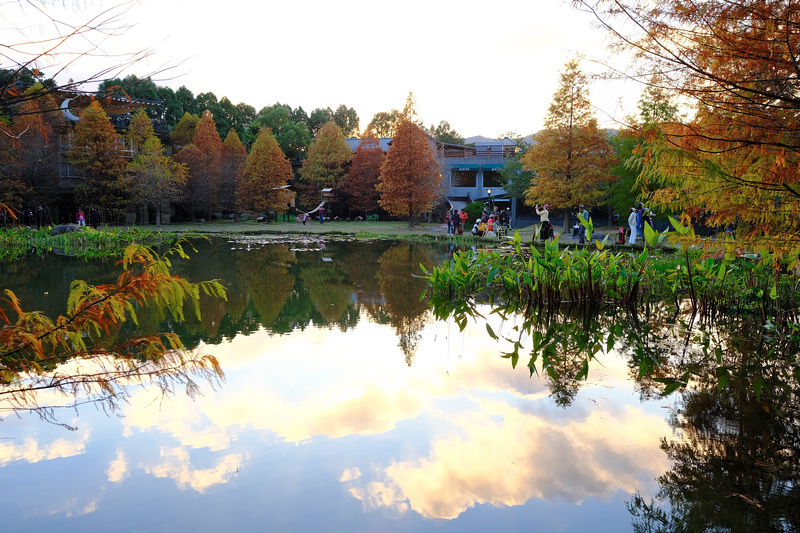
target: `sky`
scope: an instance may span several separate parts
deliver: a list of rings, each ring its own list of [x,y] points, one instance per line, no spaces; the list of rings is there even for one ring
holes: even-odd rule
[[[415,94],[419,119],[427,126],[446,121],[462,136],[497,137],[509,131],[523,136],[540,130],[566,61],[582,56],[581,68],[588,73],[601,70],[591,59],[605,57],[606,34],[589,17],[562,0],[449,1],[435,0],[409,0],[398,2],[308,0],[276,1],[138,0],[114,9],[120,2],[74,0],[63,13],[60,3],[48,7],[50,15],[84,21],[108,8],[119,15],[119,23],[132,26],[102,42],[101,51],[110,55],[150,48],[154,53],[122,74],[144,75],[167,68],[153,78],[160,85],[189,88],[193,93],[212,92],[219,98],[226,96],[235,104],[242,102],[259,109],[278,102],[310,112],[317,107],[336,109],[340,104],[356,109],[363,129],[375,113],[403,108],[409,91]],[[590,96],[601,124],[610,127],[634,110],[640,94],[638,86],[594,82]],[[97,68],[108,56],[93,61],[85,57],[73,63],[57,80],[80,79],[86,69]],[[53,28],[27,22],[24,30],[40,34]],[[4,15],[4,42],[10,42],[10,18]],[[0,14],[10,9],[6,3]]]

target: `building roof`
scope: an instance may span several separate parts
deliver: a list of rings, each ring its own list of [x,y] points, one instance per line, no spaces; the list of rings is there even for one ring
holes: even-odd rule
[[[73,112],[87,108],[93,101],[97,101],[108,115],[123,115],[135,112],[140,109],[162,104],[162,102],[131,98],[123,93],[115,93],[111,94],[103,92],[97,93],[93,92],[79,91],[56,90],[52,93],[68,120],[78,120],[78,113]]]
[[[392,138],[380,138],[379,141],[381,149],[384,153],[388,152],[389,148],[391,144]],[[359,138],[348,138],[346,140],[351,149],[352,152],[355,152],[361,141]]]
[[[476,141],[476,147],[487,147],[485,146],[494,147],[517,146],[517,143],[513,140],[506,136],[502,139],[498,140],[484,141]]]

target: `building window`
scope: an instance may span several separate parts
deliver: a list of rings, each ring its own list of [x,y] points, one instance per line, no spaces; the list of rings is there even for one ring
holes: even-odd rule
[[[484,170],[483,175],[484,181],[484,187],[493,187],[504,188],[507,183],[505,181],[501,176],[500,172],[496,171]]]
[[[451,187],[469,187],[473,188],[477,186],[477,171],[469,171],[451,170]]]

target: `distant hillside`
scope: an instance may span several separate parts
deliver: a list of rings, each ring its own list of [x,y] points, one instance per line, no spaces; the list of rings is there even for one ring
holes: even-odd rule
[[[491,141],[497,139],[482,136],[478,135],[480,136],[476,136],[470,137],[465,139],[465,144],[469,144],[474,143],[481,141]],[[529,136],[524,137],[524,141],[528,143],[529,145],[532,144],[532,135],[527,135]]]
[[[465,143],[467,144],[474,143],[481,141],[487,141],[496,140],[494,139],[482,136],[474,136],[465,139]]]

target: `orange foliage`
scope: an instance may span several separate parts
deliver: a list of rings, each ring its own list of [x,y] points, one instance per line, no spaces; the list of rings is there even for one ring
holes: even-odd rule
[[[378,184],[381,168],[385,157],[379,141],[372,128],[368,127],[359,144],[353,156],[353,160],[343,185],[344,191],[349,197],[351,207],[366,213],[377,208],[380,196],[376,188]]]
[[[380,182],[377,188],[381,195],[380,204],[386,211],[395,215],[408,217],[409,227],[413,227],[416,222],[418,215],[431,208],[434,201],[440,195],[441,169],[435,158],[431,140],[422,128],[404,117],[398,124],[396,134],[392,141],[391,147],[381,168]]]
[[[211,113],[207,109],[197,124],[191,144],[180,151],[175,157],[176,161],[186,164],[189,169],[189,175],[184,191],[184,196],[188,204],[193,221],[197,210],[204,212],[206,220],[210,220],[212,211],[218,200],[219,184],[222,168],[222,141],[217,130]]]
[[[289,182],[293,176],[290,163],[284,155],[270,129],[264,128],[259,134],[247,158],[243,174],[237,183],[237,204],[243,209],[259,213],[266,212],[270,210],[283,211],[292,197],[292,192],[284,188]]]
[[[800,98],[796,89],[800,60],[797,51],[800,46],[800,11],[794,3],[779,0],[711,1],[676,0],[652,4],[621,0],[582,0],[574,2],[593,11],[616,39],[618,46],[633,53],[641,68],[629,69],[693,105],[696,114],[684,124],[667,123],[650,132],[648,142],[652,151],[640,160],[645,178],[664,187],[653,199],[670,209],[692,209],[703,212],[710,224],[736,228],[737,238],[747,238],[757,247],[759,242],[772,251],[792,253],[793,246],[800,246],[800,172]]]
[[[144,337],[109,344],[106,340],[128,320],[136,321],[137,306],[154,305],[167,309],[178,320],[183,318],[184,302],[190,302],[199,319],[199,291],[221,298],[225,298],[225,290],[217,281],[194,284],[169,273],[168,262],[157,257],[148,249],[133,245],[128,248],[119,264],[124,270],[114,283],[94,287],[78,280],[72,283],[66,314],[52,320],[37,312],[26,312],[17,297],[7,289],[0,303],[0,399],[11,404],[12,408],[36,409],[36,391],[49,388],[70,395],[107,396],[112,400],[120,394],[122,383],[176,376],[192,388],[189,372],[211,372],[207,376],[222,377],[222,372],[214,357],[189,355],[175,333]],[[92,372],[88,374],[58,372],[59,365],[74,359],[92,362]],[[179,246],[175,251],[185,256]]]
[[[555,209],[575,210],[580,204],[593,205],[601,199],[603,186],[613,179],[608,170],[616,161],[606,133],[598,128],[596,119],[592,115],[592,106],[588,98],[587,79],[580,70],[577,62],[573,61],[567,63],[561,77],[561,83],[553,98],[545,123],[547,128],[534,136],[534,143],[522,159],[523,166],[534,173],[530,188],[526,192],[526,201],[529,205],[548,203]],[[566,227],[568,218],[564,218]]]

